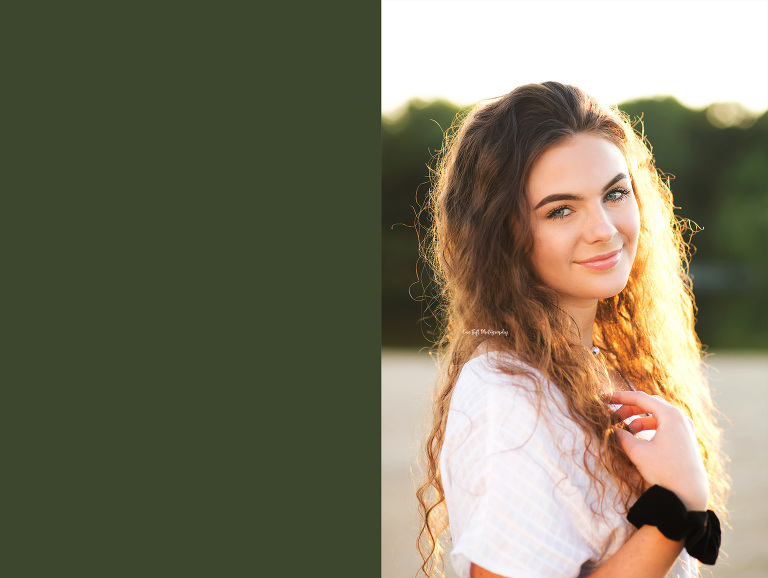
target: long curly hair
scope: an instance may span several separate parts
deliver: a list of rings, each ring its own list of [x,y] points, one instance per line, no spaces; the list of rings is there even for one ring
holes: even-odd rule
[[[720,433],[704,372],[702,347],[694,330],[695,307],[688,270],[690,251],[684,237],[689,223],[676,217],[668,182],[657,172],[648,143],[619,109],[608,109],[576,87],[551,82],[521,86],[501,98],[481,102],[453,124],[439,156],[427,205],[433,219],[429,233],[421,242],[422,257],[432,266],[439,289],[437,315],[440,321],[440,339],[433,345],[441,365],[432,406],[432,424],[425,441],[425,478],[417,491],[421,521],[418,545],[423,561],[419,573],[442,576],[443,557],[440,537],[448,525],[439,464],[451,397],[462,366],[474,355],[481,343],[490,350],[509,351],[557,387],[565,397],[571,417],[585,432],[587,448],[585,464],[601,501],[605,496],[604,476],[593,473],[586,466],[589,458],[616,483],[625,508],[646,489],[644,482],[611,433],[615,418],[600,396],[607,367],[618,369],[641,391],[660,395],[692,418],[710,485],[710,507],[722,516],[729,484],[720,447]],[[598,360],[573,338],[574,322],[559,306],[556,293],[539,279],[530,260],[532,240],[526,185],[532,167],[546,150],[580,132],[600,136],[615,144],[625,155],[641,218],[637,253],[626,287],[618,295],[598,302],[593,339],[603,353]],[[520,363],[501,368],[509,374],[523,373]]]

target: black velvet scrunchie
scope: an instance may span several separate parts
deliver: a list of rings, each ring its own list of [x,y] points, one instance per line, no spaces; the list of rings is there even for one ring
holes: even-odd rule
[[[665,537],[676,541],[685,539],[685,547],[690,555],[705,564],[714,565],[718,555],[721,541],[721,532],[719,520],[713,510],[688,512],[681,500],[672,492],[656,484],[645,492],[629,510],[627,518],[637,528],[647,525],[656,526]]]

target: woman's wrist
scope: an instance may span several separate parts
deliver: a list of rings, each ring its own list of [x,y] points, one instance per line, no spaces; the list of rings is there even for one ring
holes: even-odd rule
[[[643,494],[629,510],[627,518],[637,529],[646,525],[655,526],[667,538],[674,541],[684,540],[687,552],[705,564],[714,564],[718,556],[721,537],[719,520],[712,510],[689,510],[684,503],[675,493],[655,484]]]
[[[702,492],[686,494],[675,492],[676,495],[684,505],[687,511],[707,511],[709,497],[707,492]]]
[[[696,475],[692,472],[685,489],[675,490],[672,485],[660,484],[662,487],[670,489],[683,503],[688,511],[706,511],[709,503],[709,485],[706,472],[702,466]]]

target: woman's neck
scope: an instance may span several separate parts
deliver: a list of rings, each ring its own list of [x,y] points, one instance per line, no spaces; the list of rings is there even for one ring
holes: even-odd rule
[[[597,300],[590,300],[586,301],[582,300],[574,301],[564,299],[561,305],[567,312],[575,323],[578,331],[579,338],[584,346],[590,350],[593,346],[593,333],[597,307]]]

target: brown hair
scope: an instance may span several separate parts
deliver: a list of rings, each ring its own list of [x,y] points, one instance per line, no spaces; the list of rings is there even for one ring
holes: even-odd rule
[[[441,338],[434,346],[442,363],[433,405],[432,427],[425,441],[425,479],[417,491],[422,521],[418,546],[424,561],[419,571],[430,577],[442,563],[440,536],[448,526],[439,463],[452,392],[461,369],[482,343],[492,350],[509,351],[554,384],[564,394],[571,417],[586,433],[587,451],[617,484],[625,506],[645,489],[643,481],[610,432],[614,417],[600,398],[601,372],[597,362],[573,336],[574,323],[557,305],[557,294],[538,278],[529,257],[532,244],[525,188],[531,169],[544,151],[578,133],[592,133],[613,142],[625,155],[641,218],[637,254],[626,288],[615,297],[599,300],[593,337],[608,364],[619,369],[641,390],[662,396],[694,419],[700,450],[709,476],[711,507],[723,515],[728,481],[721,464],[720,437],[707,384],[702,372],[702,348],[694,330],[695,307],[687,270],[689,251],[683,238],[684,222],[674,216],[671,191],[656,171],[650,149],[619,110],[606,108],[577,88],[554,82],[522,86],[500,98],[478,104],[446,134],[428,202],[433,221],[421,251],[434,270],[440,289]],[[606,494],[601,478],[589,472],[601,498]],[[510,375],[524,373],[519,364],[501,368]],[[478,328],[497,330],[492,334],[473,331]]]

